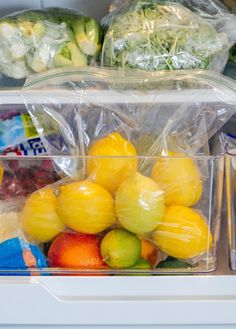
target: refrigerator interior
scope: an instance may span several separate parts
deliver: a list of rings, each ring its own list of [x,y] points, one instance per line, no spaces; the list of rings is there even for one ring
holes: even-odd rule
[[[15,328],[22,327],[37,328],[42,325],[49,328],[57,327],[66,328],[70,326],[80,326],[80,328],[91,328],[108,326],[108,328],[119,326],[127,327],[132,326],[143,328],[182,328],[189,328],[191,324],[196,328],[224,328],[236,324],[236,273],[230,270],[227,243],[226,211],[224,206],[223,208],[219,263],[217,271],[208,275],[198,275],[134,277],[53,277],[47,276],[37,277],[4,276],[0,277],[0,292],[2,296],[0,303],[0,327]],[[98,19],[102,17],[107,10],[110,0],[60,0],[8,0],[7,4],[1,0],[0,6],[1,10],[1,16],[16,10],[21,10],[30,7],[59,6],[80,9],[86,14],[92,15]],[[0,88],[5,89],[15,86],[22,85],[23,81],[17,82],[3,77],[0,81]],[[14,92],[10,97],[9,103],[14,103]],[[3,92],[0,92],[0,101],[3,105]]]

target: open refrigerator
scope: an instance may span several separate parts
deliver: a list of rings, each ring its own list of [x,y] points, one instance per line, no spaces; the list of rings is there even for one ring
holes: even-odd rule
[[[224,328],[230,327],[236,324],[235,308],[236,304],[236,279],[235,272],[230,269],[226,208],[230,207],[234,210],[234,206],[226,203],[226,193],[223,191],[223,197],[221,229],[217,224],[214,232],[221,235],[215,242],[219,244],[217,271],[212,266],[209,271],[200,270],[193,274],[189,272],[176,273],[165,273],[165,275],[139,275],[135,276],[125,275],[97,276],[39,275],[23,276],[19,275],[13,276],[9,273],[2,272],[0,278],[0,290],[2,298],[0,304],[0,326],[12,328],[24,327],[35,328],[43,327],[48,328],[56,327],[61,328],[77,327],[84,328],[97,328],[101,327],[114,328],[121,326],[125,328],[131,327],[144,328],[176,328],[180,327],[207,328],[215,327]],[[79,9],[98,19],[107,12],[110,1],[102,0],[95,6],[93,0],[67,0],[54,2],[49,0],[33,1],[10,1],[6,4],[0,4],[2,8],[1,15],[19,9],[24,9],[30,7],[62,6]],[[14,87],[12,79],[1,79],[0,109],[5,110],[10,107],[19,108],[24,107],[24,99],[18,85]],[[29,104],[39,104],[53,96],[60,103],[73,103],[73,95],[61,94],[60,90],[45,91],[40,89],[25,96]],[[173,104],[188,100],[188,92],[166,95],[163,91],[157,98],[159,103]],[[100,98],[109,104],[122,101],[122,93],[112,94],[105,90],[105,94],[91,95],[98,103]],[[209,91],[205,93],[204,103],[210,105],[215,103],[214,94]],[[228,102],[232,107],[236,107],[236,98],[230,92],[227,96]],[[220,188],[230,194],[229,189],[234,187],[223,187],[223,180],[219,179]],[[135,95],[136,103],[143,102],[139,95]],[[127,103],[134,101],[126,95],[125,98]],[[151,95],[145,95],[145,101],[150,101]],[[213,163],[214,171],[217,164]],[[220,196],[217,202],[221,203]]]

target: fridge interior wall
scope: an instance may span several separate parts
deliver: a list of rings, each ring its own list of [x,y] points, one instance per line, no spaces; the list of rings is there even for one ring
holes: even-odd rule
[[[10,0],[6,3],[2,2],[1,1],[0,6],[1,11],[0,16],[5,16],[3,15],[9,14],[15,11],[27,9],[32,8],[53,7],[57,6],[62,7],[74,8],[82,12],[87,15],[90,15],[99,20],[107,13],[109,6],[112,1],[108,0],[99,1],[99,4],[95,6],[94,4],[94,0],[57,0],[56,2],[53,0],[30,0],[32,1],[24,0],[19,1],[17,0]]]

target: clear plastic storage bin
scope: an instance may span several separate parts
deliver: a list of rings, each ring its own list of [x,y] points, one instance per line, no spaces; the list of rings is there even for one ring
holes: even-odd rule
[[[106,70],[100,71],[93,67],[87,71],[57,71],[29,79],[24,92],[10,91],[0,94],[1,110],[17,106],[18,111],[28,112],[48,155],[14,157],[10,154],[1,157],[0,224],[5,235],[0,238],[0,273],[95,275],[147,275],[169,273],[201,273],[214,271],[217,266],[217,248],[219,241],[224,165],[224,151],[220,138],[211,138],[235,111],[236,101],[235,86],[232,81],[210,72],[164,72],[137,76],[135,71],[125,73],[121,71]]]

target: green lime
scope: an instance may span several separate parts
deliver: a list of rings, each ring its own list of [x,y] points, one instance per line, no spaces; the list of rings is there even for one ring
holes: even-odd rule
[[[141,255],[141,243],[139,239],[133,234],[123,229],[115,229],[106,234],[101,243],[101,254],[103,259],[110,267],[115,268],[127,268],[131,267],[135,265],[139,259]]]
[[[140,258],[135,265],[130,268],[137,269],[151,269],[151,267],[150,263],[146,260],[142,258]]]
[[[146,260],[142,258],[140,258],[135,265],[128,269],[129,271],[129,269],[146,270],[144,269],[150,270],[151,268],[151,267],[150,263]],[[115,274],[117,276],[148,276],[152,274],[150,273],[142,273],[134,271],[135,272],[131,273]]]

